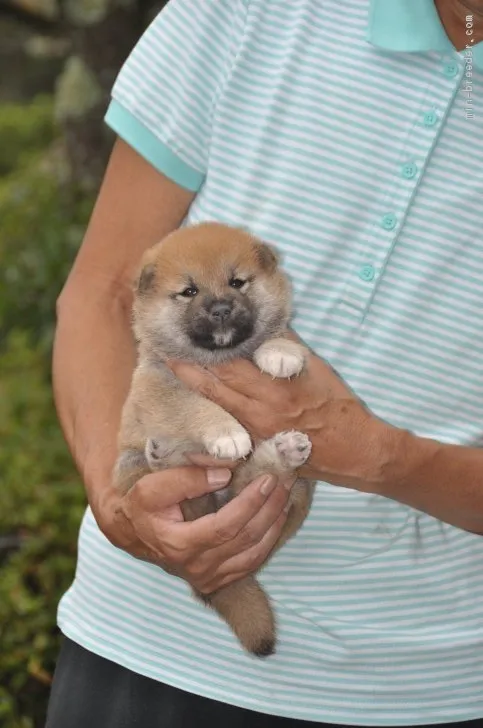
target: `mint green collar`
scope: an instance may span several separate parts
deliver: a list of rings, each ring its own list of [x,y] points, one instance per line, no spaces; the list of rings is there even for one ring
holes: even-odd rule
[[[456,52],[445,31],[438,14],[433,0],[370,0],[370,10],[368,32],[368,40],[374,45],[389,51],[412,52],[439,51],[444,53]],[[483,42],[474,45],[469,43],[472,47],[473,65],[483,71]]]

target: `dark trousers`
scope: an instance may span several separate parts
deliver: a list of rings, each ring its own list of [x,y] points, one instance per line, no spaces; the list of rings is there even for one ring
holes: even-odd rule
[[[308,728],[323,724],[327,728],[341,728],[341,726],[280,718],[262,714],[193,695],[134,673],[86,650],[66,638],[60,652],[51,693],[46,728],[203,728]],[[452,724],[466,728],[483,728],[483,720]]]

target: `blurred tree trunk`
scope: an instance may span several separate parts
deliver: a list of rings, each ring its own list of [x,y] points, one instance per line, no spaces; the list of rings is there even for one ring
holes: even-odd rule
[[[0,0],[0,9],[13,15],[19,23],[30,26],[38,38],[43,35],[58,43],[60,39],[66,43],[66,48],[63,67],[55,85],[55,107],[57,119],[64,133],[67,155],[74,181],[85,191],[96,190],[105,166],[112,142],[111,136],[102,121],[109,99],[109,94],[120,67],[134,45],[152,18],[166,4],[167,0]]]
[[[63,5],[64,19],[69,28],[72,41],[72,51],[57,85],[56,98],[56,109],[57,117],[64,130],[68,154],[75,179],[84,187],[91,188],[97,184],[105,167],[111,143],[110,135],[102,122],[114,80],[123,62],[146,26],[149,19],[148,13],[164,4],[157,2],[141,2],[134,0],[65,0]]]

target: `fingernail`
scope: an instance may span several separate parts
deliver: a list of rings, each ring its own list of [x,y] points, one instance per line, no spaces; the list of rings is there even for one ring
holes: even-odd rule
[[[273,491],[276,486],[277,482],[274,476],[269,475],[260,480],[260,491],[263,496],[267,496]]]
[[[282,511],[286,514],[290,511],[292,504],[289,500]]]
[[[214,487],[219,486],[223,486],[228,484],[232,476],[232,472],[226,468],[222,469],[218,468],[209,468],[206,472],[207,481],[209,485]]]

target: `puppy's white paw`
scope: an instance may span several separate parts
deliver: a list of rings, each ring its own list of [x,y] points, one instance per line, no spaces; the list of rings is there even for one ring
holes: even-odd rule
[[[296,469],[302,466],[308,459],[310,455],[312,447],[311,441],[306,434],[296,431],[288,431],[277,434],[272,438],[283,465],[291,469]]]
[[[210,454],[219,459],[232,459],[234,460],[246,457],[251,452],[252,446],[249,435],[241,426],[240,429],[222,434],[210,435],[208,432],[203,439],[205,447]]]
[[[303,348],[295,343],[287,340],[274,340],[261,345],[256,351],[254,355],[254,361],[261,371],[269,374],[275,378],[289,378],[300,374],[304,367],[305,361],[305,352]]]

